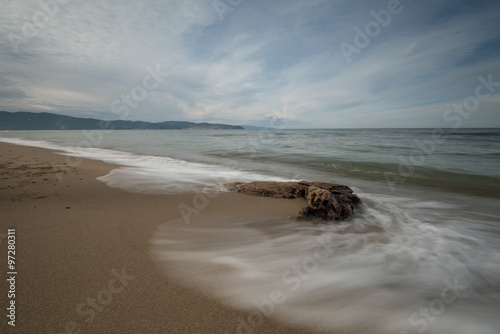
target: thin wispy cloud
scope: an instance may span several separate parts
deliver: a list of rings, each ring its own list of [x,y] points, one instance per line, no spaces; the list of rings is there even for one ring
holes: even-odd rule
[[[267,125],[274,112],[286,108],[290,127],[384,127],[447,126],[442,117],[447,107],[474,93],[478,76],[493,75],[494,81],[500,81],[500,5],[492,1],[400,1],[398,12],[361,48],[347,58],[340,45],[346,43],[356,48],[356,27],[363,31],[368,23],[375,20],[372,12],[388,10],[389,1],[280,0],[276,1],[151,0],[145,1],[35,1],[22,0],[5,2],[0,18],[0,109],[10,111],[46,111],[77,116],[116,119],[111,107],[112,102],[141,83],[148,67],[160,66],[168,75],[126,118],[150,121],[179,120],[221,122],[234,124]],[[497,95],[490,98],[463,124],[467,126],[500,126],[500,100]]]

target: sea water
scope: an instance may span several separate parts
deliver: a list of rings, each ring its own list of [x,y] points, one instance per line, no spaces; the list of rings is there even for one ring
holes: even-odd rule
[[[92,131],[0,131],[0,141],[56,149],[68,154],[68,164],[78,164],[77,156],[101,160],[117,165],[116,169],[99,179],[110,186],[147,194],[197,192],[214,193],[224,191],[223,184],[229,182],[312,180],[343,183],[352,187],[364,203],[350,220],[341,223],[325,224],[297,222],[283,217],[226,215],[195,220],[189,225],[171,222],[160,227],[151,240],[151,254],[158,264],[193,287],[209,293],[223,302],[248,311],[235,328],[228,328],[227,333],[259,332],[258,328],[267,317],[322,332],[378,333],[499,333],[500,325],[500,135],[500,129],[345,129],[331,130],[113,131],[106,133]]]

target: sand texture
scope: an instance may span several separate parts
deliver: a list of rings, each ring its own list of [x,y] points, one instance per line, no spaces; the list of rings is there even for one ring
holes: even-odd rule
[[[0,300],[3,313],[0,333],[238,333],[239,321],[248,313],[230,308],[194,289],[188,288],[163,273],[151,259],[149,240],[159,225],[182,218],[179,208],[181,203],[192,204],[194,194],[172,195],[143,195],[110,188],[96,179],[116,167],[99,161],[84,160],[77,166],[69,165],[65,156],[38,148],[0,144],[0,243],[3,277],[7,271],[6,257],[7,249],[6,234],[8,228],[16,228],[16,328],[7,325],[6,313],[7,302],[6,283],[2,283]],[[265,214],[294,215],[303,203],[299,200],[261,198],[235,193],[223,193],[212,199],[199,215],[260,212]],[[306,331],[289,328],[268,319],[253,333],[302,333]]]

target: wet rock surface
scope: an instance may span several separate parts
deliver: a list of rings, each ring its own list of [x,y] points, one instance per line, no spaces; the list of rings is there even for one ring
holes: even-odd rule
[[[228,190],[256,196],[267,197],[292,199],[297,198],[303,198],[307,201],[308,205],[300,210],[297,216],[298,219],[306,219],[319,218],[327,221],[348,219],[354,211],[356,206],[362,203],[358,196],[354,194],[352,189],[348,186],[333,183],[301,181],[303,182],[263,182],[241,183],[230,183],[224,185]]]

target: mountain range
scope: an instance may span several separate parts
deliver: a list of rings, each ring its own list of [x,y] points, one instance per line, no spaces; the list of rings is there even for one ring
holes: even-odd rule
[[[107,121],[90,118],[82,118],[56,114],[43,112],[39,113],[27,112],[12,112],[0,111],[0,130],[80,130],[103,129],[130,130],[168,130],[221,129],[245,129],[241,126],[221,124],[203,123],[197,123],[182,121],[169,121],[154,123],[142,121],[118,120]]]

